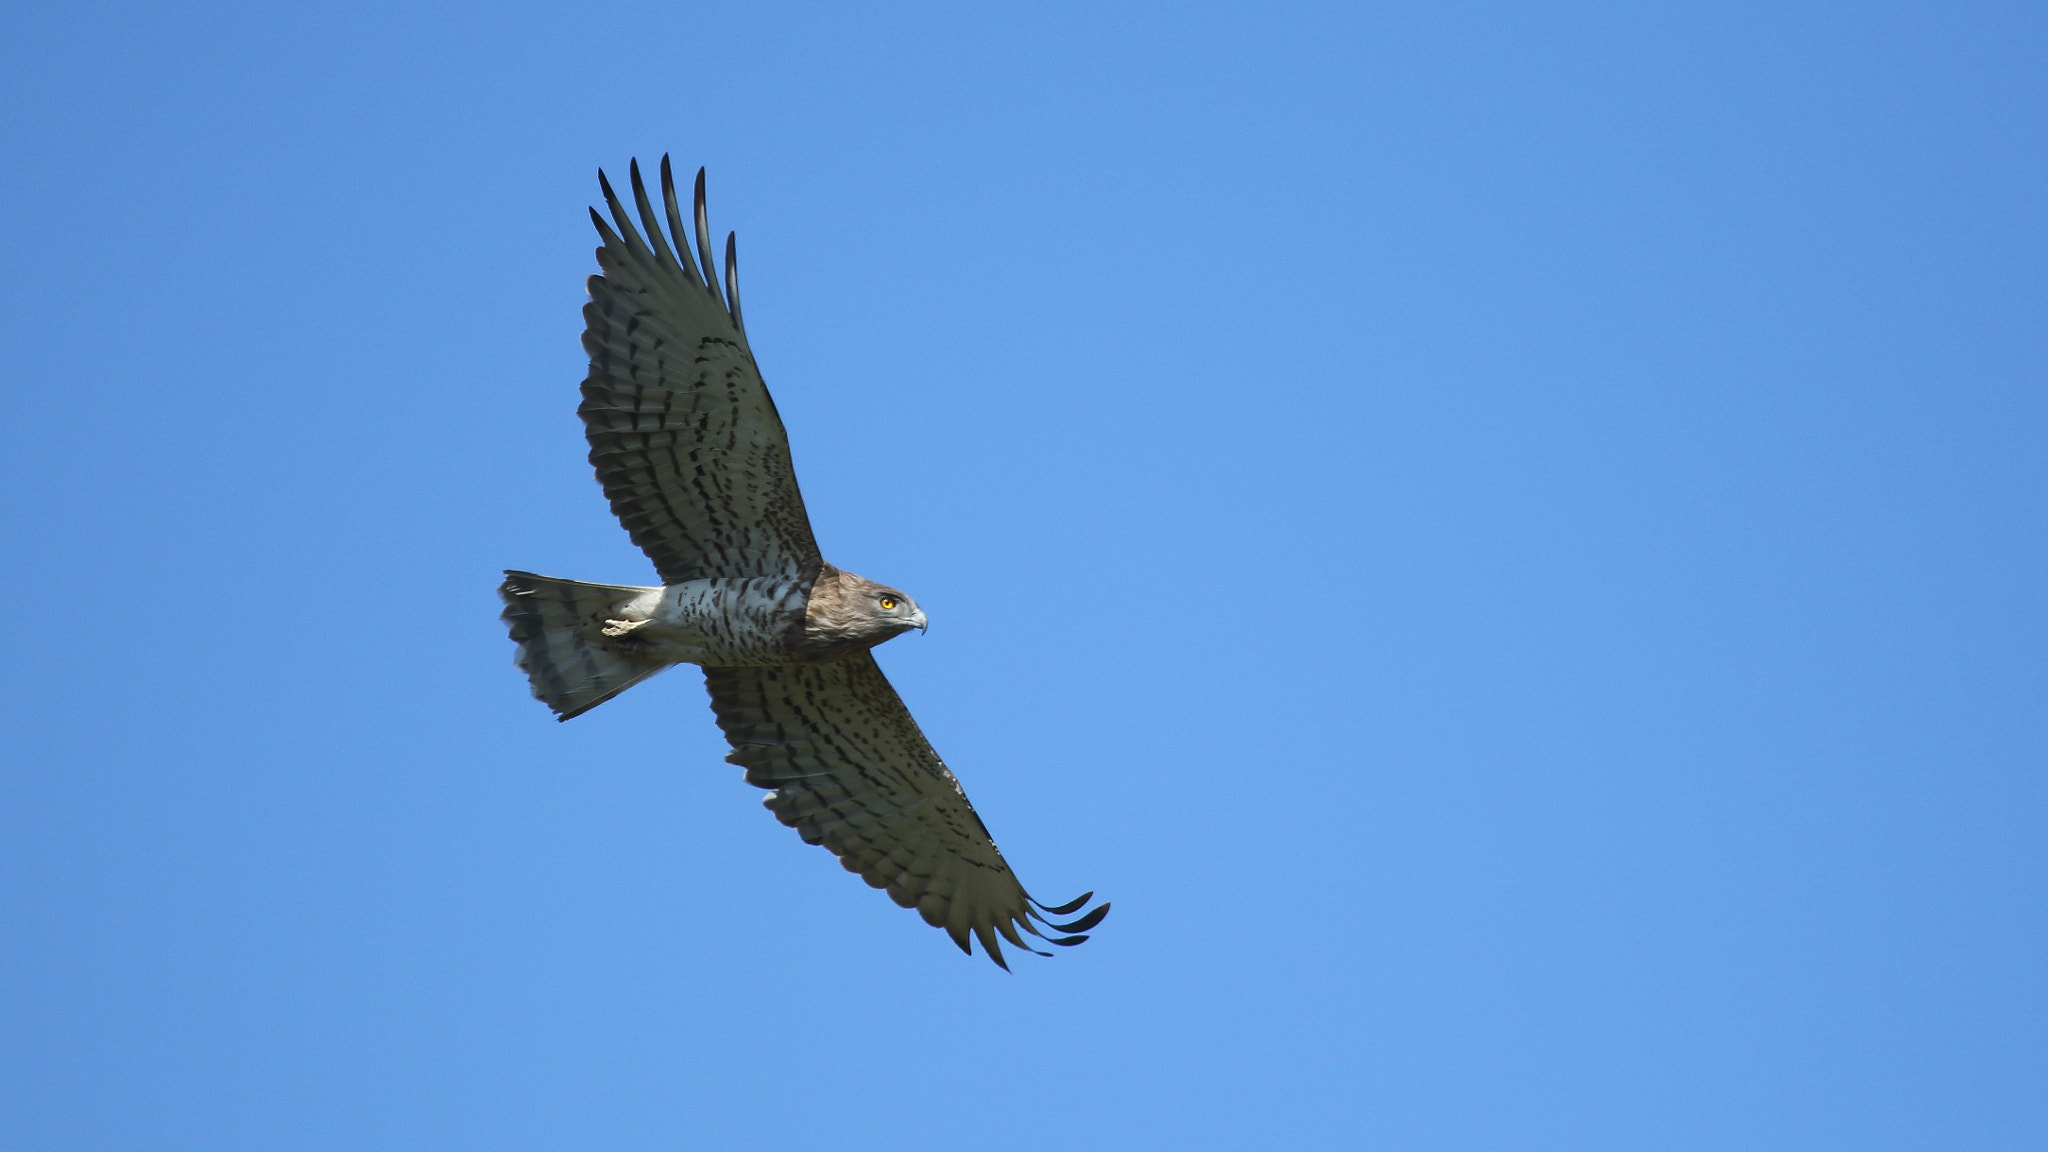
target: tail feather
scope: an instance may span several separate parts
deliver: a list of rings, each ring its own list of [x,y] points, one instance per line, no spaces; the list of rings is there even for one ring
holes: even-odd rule
[[[643,617],[660,594],[661,589],[584,583],[509,570],[499,592],[506,606],[501,616],[518,648],[516,664],[529,676],[533,694],[565,721],[588,711],[670,665],[633,654],[629,645],[603,634],[608,621]]]

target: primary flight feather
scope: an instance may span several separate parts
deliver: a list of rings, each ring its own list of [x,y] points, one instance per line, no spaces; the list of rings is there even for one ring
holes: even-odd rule
[[[711,247],[701,168],[695,185],[692,257],[668,159],[662,158],[659,214],[633,162],[631,213],[599,172],[610,219],[593,209],[601,274],[589,278],[583,343],[591,361],[580,408],[596,474],[615,514],[656,568],[662,587],[601,586],[509,570],[500,589],[506,622],[535,696],[567,721],[674,663],[702,665],[714,715],[749,783],[770,790],[764,804],[806,841],[832,850],[843,866],[946,932],[969,954],[977,938],[991,959],[1007,968],[998,938],[1036,953],[1023,935],[1055,945],[1077,945],[1109,911],[1106,902],[1063,925],[1047,919],[1080,911],[1091,895],[1055,907],[1036,903],[1016,879],[951,771],[941,761],[872,657],[871,648],[927,622],[911,596],[825,563],[813,535],[792,466],[785,431],[747,342],[739,297],[735,237],[726,238],[722,290]]]

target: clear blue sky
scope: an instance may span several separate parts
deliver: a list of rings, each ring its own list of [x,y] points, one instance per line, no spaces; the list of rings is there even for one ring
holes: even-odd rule
[[[521,5],[75,5],[15,8],[0,39],[6,652],[0,674],[0,1145],[14,1151],[755,1149],[2023,1150],[2048,1144],[2044,443],[2048,442],[2048,17],[2038,5]],[[917,595],[934,624],[879,656],[1031,888],[1054,900],[1094,887],[1117,906],[1094,942],[1007,975],[957,950],[771,820],[732,766],[689,669],[558,726],[513,671],[493,589],[501,567],[636,584],[652,578],[599,497],[574,415],[595,171],[662,154],[710,169],[713,227],[739,229],[748,320],[829,558]]]

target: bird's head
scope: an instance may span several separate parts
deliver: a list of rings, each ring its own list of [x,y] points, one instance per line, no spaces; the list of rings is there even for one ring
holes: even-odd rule
[[[811,643],[854,648],[870,648],[907,631],[928,629],[928,620],[912,598],[901,591],[844,571],[828,568],[815,583],[806,614],[806,637]]]
[[[872,632],[884,640],[914,629],[922,631],[928,628],[927,618],[910,597],[898,590],[856,577],[860,587],[857,602]]]

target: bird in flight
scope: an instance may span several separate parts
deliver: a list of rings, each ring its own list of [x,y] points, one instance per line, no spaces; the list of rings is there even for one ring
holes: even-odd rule
[[[1061,925],[1050,920],[1082,910],[1093,894],[1053,907],[1035,901],[1016,878],[956,779],[932,748],[871,654],[876,645],[928,623],[913,597],[838,568],[821,558],[795,477],[785,430],[751,352],[742,321],[734,234],[726,238],[721,293],[711,248],[702,168],[695,182],[692,258],[667,156],[660,165],[663,214],[657,216],[635,159],[629,171],[635,212],[629,213],[602,172],[598,176],[611,220],[593,209],[601,274],[589,277],[583,341],[590,363],[579,409],[596,474],[616,516],[654,565],[661,587],[604,586],[509,570],[500,589],[505,621],[534,695],[566,722],[676,663],[702,666],[713,713],[749,783],[769,791],[763,804],[806,842],[830,849],[844,867],[946,932],[965,953],[977,938],[991,960],[1008,969],[997,937],[1044,957],[1025,937],[1062,947],[1081,943],[1110,909],[1106,902]]]

